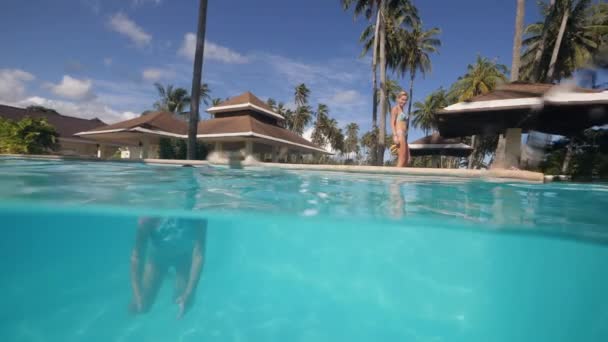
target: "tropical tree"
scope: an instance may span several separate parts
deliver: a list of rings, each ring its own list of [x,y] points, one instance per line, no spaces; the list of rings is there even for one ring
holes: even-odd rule
[[[499,64],[484,57],[478,56],[475,64],[468,65],[466,74],[458,79],[452,87],[450,95],[460,101],[465,101],[475,96],[487,93],[491,91],[498,85],[507,80],[506,73],[509,71],[505,65]],[[478,156],[486,154],[479,152],[486,146],[494,146],[491,150],[495,152],[498,141],[497,137],[493,136],[482,137],[478,142],[475,135],[471,139],[471,145],[474,149],[469,159],[468,168],[473,168],[474,164],[480,165]]]
[[[53,126],[49,124],[45,118],[36,118],[26,117],[18,121],[8,119],[0,118],[0,153],[31,154],[41,154],[57,149],[58,145],[58,134]]]
[[[171,85],[164,86],[159,83],[154,83],[160,98],[154,105],[154,108],[159,111],[168,111],[174,113],[182,113],[185,107],[190,104],[190,98],[186,89],[182,88],[175,88]]]
[[[179,114],[184,114],[187,107],[192,105],[191,97],[186,89],[180,87],[176,88],[172,85],[163,86],[159,83],[154,83],[160,98],[154,105],[154,108],[159,111],[167,111]],[[207,105],[211,102],[210,91],[208,84],[204,83],[200,85],[200,98]]]
[[[508,68],[504,64],[499,64],[485,57],[478,56],[476,62],[467,66],[467,71],[465,75],[460,77],[452,87],[451,92],[457,99],[459,101],[465,101],[470,99],[475,96],[487,93],[493,90],[498,85],[507,81],[506,73],[508,72]]]
[[[598,49],[606,48],[608,44],[608,30],[606,30],[606,26],[608,26],[608,2],[600,2],[590,7],[588,21],[593,32],[594,38],[599,48]],[[606,65],[598,67],[606,68]]]
[[[398,67],[402,73],[409,73],[410,79],[408,114],[411,114],[413,95],[414,82],[419,71],[423,76],[432,69],[430,54],[437,53],[441,43],[436,37],[441,31],[437,28],[433,28],[425,31],[419,23],[415,24],[410,32],[406,31],[402,33],[403,35],[402,44],[401,48],[406,57],[401,60]]]
[[[294,114],[293,110],[287,108],[283,114],[283,115],[285,118],[285,128],[286,128],[291,131],[295,132],[294,123],[295,114]]]
[[[329,108],[324,104],[319,104],[315,114],[316,118],[311,136],[311,141],[320,146],[325,146],[329,143],[331,147],[334,151],[344,151],[344,136],[335,119],[329,117]]]
[[[296,106],[295,113],[294,111],[292,118],[292,131],[296,132],[297,134],[302,135],[305,129],[308,125],[312,119],[312,110],[308,103],[308,99],[310,95],[310,90],[303,83],[295,87],[294,97]]]
[[[274,110],[276,109],[276,106],[277,104],[275,100],[271,98],[268,98],[266,103],[267,103],[268,106]]]
[[[549,149],[548,154],[544,162],[540,166],[542,172],[549,174],[564,174],[571,175],[574,179],[589,180],[599,179],[604,180],[608,180],[608,130],[604,129],[587,129],[568,138],[564,137],[553,142]]]
[[[519,71],[521,64],[521,52],[523,33],[524,27],[525,5],[525,0],[517,0],[515,30],[513,46],[512,62],[510,80],[512,82],[516,82],[519,78]]]
[[[307,86],[303,83],[298,85],[297,85],[295,89],[294,95],[296,107],[303,106],[308,104],[308,99],[310,95],[310,91]]]
[[[192,160],[196,158],[196,148],[197,132],[199,116],[199,101],[203,95],[201,83],[203,63],[206,27],[207,4],[207,0],[200,0],[199,5],[197,29],[197,33],[193,71],[192,84],[192,96],[189,119],[188,130],[187,153],[188,160]],[[182,302],[180,316],[184,313],[184,305]],[[206,98],[203,98],[206,104]]]
[[[606,11],[603,6],[592,6],[591,0],[557,0],[553,6],[540,2],[540,9],[545,20],[528,26],[525,31],[527,37],[523,42],[525,50],[522,56],[522,76],[526,79],[539,82],[550,82],[571,76],[576,69],[589,63],[593,55],[599,50],[606,39],[608,30],[608,24],[604,18]]]
[[[302,135],[306,127],[308,126],[312,119],[313,115],[311,107],[308,104],[303,106],[297,107],[292,116],[292,131],[298,134],[298,135]]]
[[[345,137],[343,131],[338,127],[338,123],[335,119],[331,118],[328,123],[328,140],[333,150],[340,153],[343,153],[345,149]]]
[[[318,104],[317,110],[315,114],[316,118],[311,136],[311,141],[315,144],[319,146],[325,146],[327,143],[327,136],[329,120],[328,113],[328,107],[324,104]]]
[[[388,61],[387,54],[387,47],[390,47],[390,41],[387,45],[387,30],[398,26],[415,16],[417,17],[417,12],[415,8],[409,0],[341,0],[344,11],[354,7],[355,17],[363,15],[369,20],[375,17],[375,23],[373,28],[365,29],[369,32],[374,32],[373,37],[373,43],[369,44],[364,44],[368,51],[371,47],[372,53],[372,102],[373,106],[372,111],[372,129],[377,127],[377,108],[376,103],[379,103],[381,113],[387,113],[387,90],[386,86]],[[381,116],[378,146],[378,151],[374,151],[372,155],[372,161],[381,166],[384,152],[386,131],[386,124],[385,115]],[[376,80],[378,63],[380,66],[380,98],[378,102],[376,99],[377,80]],[[404,15],[392,15],[395,13],[400,13]]]
[[[346,135],[344,143],[344,149],[346,153],[351,153],[358,154],[359,150],[359,141],[358,137],[359,131],[359,125],[356,123],[349,123],[346,127]],[[353,159],[351,155],[352,160]]]
[[[396,80],[389,79],[387,82],[387,99],[388,109],[386,113],[385,114],[386,116],[389,112],[390,114],[390,109],[397,100],[399,93],[404,90],[403,89],[398,83]]]
[[[211,101],[211,105],[213,106],[217,106],[223,102],[224,102],[224,100],[220,98],[213,98]]]
[[[378,140],[377,137],[378,133],[378,129],[376,128],[363,134],[361,138],[361,145],[366,155],[366,163],[370,164],[374,164],[373,155],[377,150],[377,144]]]
[[[412,127],[423,129],[425,135],[428,135],[430,131],[436,128],[437,124],[435,114],[438,110],[447,106],[448,105],[447,92],[442,88],[427,96],[423,102],[418,101],[414,105]]]
[[[285,120],[284,123],[285,128],[293,131],[294,127],[293,126],[294,119],[294,115],[293,111],[285,107],[285,105],[283,102],[280,102],[275,106],[274,110],[279,114],[283,116]]]
[[[31,105],[24,108],[28,111],[41,112],[45,112],[50,113],[59,114],[55,109],[49,108],[43,106],[35,105]]]
[[[211,97],[211,90],[208,84],[206,83],[202,83],[200,86],[200,99],[208,106],[211,102],[213,100]]]

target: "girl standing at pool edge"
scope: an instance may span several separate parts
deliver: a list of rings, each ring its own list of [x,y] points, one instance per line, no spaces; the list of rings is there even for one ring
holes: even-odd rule
[[[397,103],[391,110],[391,123],[393,134],[393,143],[399,147],[397,167],[406,167],[409,161],[409,148],[406,139],[408,128],[409,117],[404,110],[408,99],[408,95],[405,91],[401,91],[398,96]]]

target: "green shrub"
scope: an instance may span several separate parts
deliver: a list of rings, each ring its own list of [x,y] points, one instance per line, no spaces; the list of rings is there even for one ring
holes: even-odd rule
[[[159,157],[162,159],[176,159],[183,160],[187,159],[187,145],[186,140],[180,139],[161,138],[159,141]],[[203,160],[207,158],[208,150],[205,144],[201,142],[197,142],[196,159],[199,160]]]
[[[29,154],[41,154],[50,152],[58,149],[58,134],[53,126],[48,123],[45,118],[34,118],[26,117],[19,121],[0,118],[0,153]]]

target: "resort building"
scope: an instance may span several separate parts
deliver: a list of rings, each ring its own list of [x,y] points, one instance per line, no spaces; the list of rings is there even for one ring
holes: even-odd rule
[[[220,153],[244,150],[246,155],[252,156],[258,160],[275,162],[284,161],[290,158],[297,159],[306,154],[328,154],[330,153],[295,133],[285,129],[285,118],[277,113],[273,109],[250,92],[246,92],[208,109],[213,119],[201,121],[198,127],[198,139],[212,146],[212,150]]]
[[[249,156],[261,161],[273,162],[299,160],[303,155],[330,154],[327,151],[285,128],[285,118],[250,92],[247,92],[207,109],[214,118],[200,121],[197,130],[198,141],[207,145],[209,150],[219,156],[245,158]],[[184,117],[179,117],[172,113],[164,112],[153,112],[137,118],[85,131],[79,132],[78,136],[97,141],[103,146],[107,142],[121,141],[128,145],[140,148],[140,153],[129,152],[131,158],[159,158],[159,138],[187,139],[187,123]]]
[[[436,113],[439,131],[443,137],[449,138],[476,135],[493,135],[502,134],[503,138],[499,143],[493,167],[502,168],[519,167],[522,157],[522,133],[533,131],[549,134],[568,136],[589,128],[608,124],[608,91],[582,88],[567,85],[535,84],[516,82],[497,87],[494,91],[474,97],[467,101],[451,105]]]
[[[48,123],[54,127],[59,136],[59,150],[54,152],[54,154],[76,156],[92,157],[99,156],[101,152],[106,155],[115,152],[119,146],[116,142],[110,141],[102,148],[97,141],[81,137],[75,135],[76,133],[93,129],[107,124],[97,118],[91,119],[85,119],[62,115],[53,110],[49,110],[42,108],[20,108],[4,105],[0,105],[0,116],[1,118],[19,121],[26,117],[46,119]]]

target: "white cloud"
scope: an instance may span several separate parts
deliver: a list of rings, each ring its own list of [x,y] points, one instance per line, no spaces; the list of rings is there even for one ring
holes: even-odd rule
[[[363,112],[366,108],[365,106],[368,101],[359,91],[351,89],[346,90],[338,89],[334,90],[328,91],[323,95],[319,97],[319,102],[327,104],[332,111],[338,113],[346,114],[358,112]]]
[[[54,109],[61,114],[88,119],[97,118],[107,123],[112,123],[133,118],[140,115],[130,111],[120,112],[97,100],[83,103],[78,103],[67,101],[49,99],[44,97],[34,96],[12,104],[21,107],[26,107],[30,105],[36,105]]]
[[[135,22],[129,19],[124,13],[120,12],[113,15],[109,18],[108,24],[111,29],[131,39],[136,46],[141,47],[148,45],[152,41],[152,36],[146,32],[139,26]]]
[[[100,1],[98,0],[81,0],[82,5],[83,4],[96,14],[100,14],[99,13],[101,9]]]
[[[110,104],[114,107],[126,109],[136,109],[136,111],[142,111],[151,108],[153,104],[157,99],[156,89],[150,84],[141,82],[123,81],[119,82],[97,79],[94,80],[97,98],[101,102]]]
[[[286,77],[290,83],[295,84],[303,83],[312,84],[323,82],[330,82],[351,83],[358,80],[359,75],[354,73],[349,70],[344,70],[345,66],[337,62],[335,66],[330,64],[326,65],[322,65],[308,64],[285,57],[276,55],[263,55],[257,57],[261,60],[266,60],[279,73]]]
[[[54,94],[63,97],[76,100],[90,100],[96,97],[95,96],[92,91],[92,81],[87,79],[81,80],[72,77],[68,75],[64,75],[62,81],[58,84],[49,84],[47,85]]]
[[[249,62],[247,57],[233,50],[206,40],[205,45],[204,58],[210,60],[214,60],[229,64],[244,64]],[[192,33],[186,33],[181,46],[177,54],[188,59],[194,60],[196,45],[196,34]]]
[[[0,100],[9,102],[18,101],[25,96],[25,83],[33,80],[35,77],[31,74],[22,70],[16,69],[0,69]]]
[[[157,68],[149,68],[142,71],[142,78],[147,81],[155,82],[160,80],[163,79],[173,78],[175,75],[174,71]]]
[[[354,90],[346,90],[342,91],[338,91],[326,100],[328,104],[341,105],[348,105],[360,102],[362,95],[358,91]]]
[[[113,59],[109,57],[107,57],[103,59],[103,61],[104,65],[108,67],[112,65],[113,63]]]
[[[162,2],[162,0],[131,0],[131,3],[133,7],[143,6],[144,5],[149,3],[153,5],[160,5]]]

